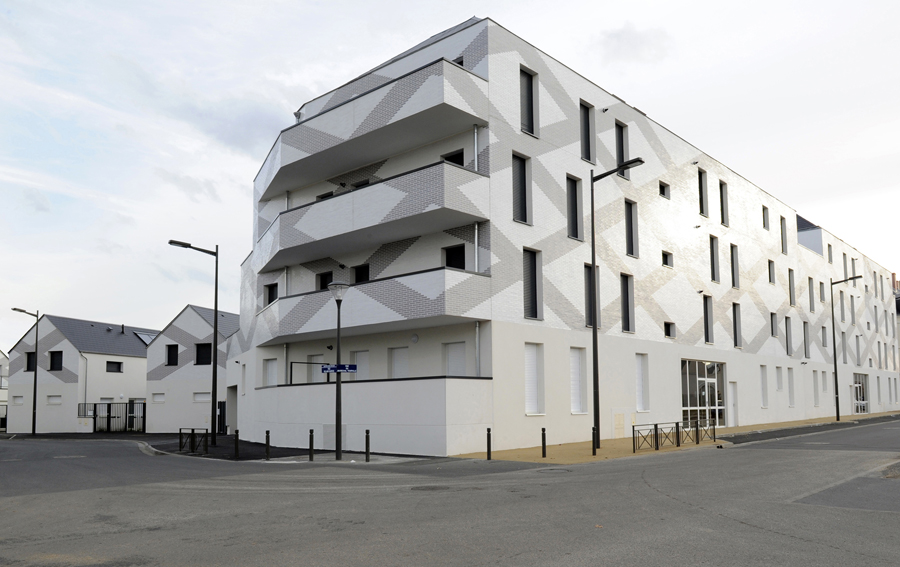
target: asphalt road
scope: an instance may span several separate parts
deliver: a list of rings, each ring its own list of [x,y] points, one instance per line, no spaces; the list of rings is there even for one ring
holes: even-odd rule
[[[704,448],[565,467],[448,459],[363,462],[233,462],[174,456],[151,456],[129,441],[0,440],[0,565],[54,566],[205,565],[516,565],[664,566],[675,565],[900,565],[900,426],[896,421],[717,449]]]

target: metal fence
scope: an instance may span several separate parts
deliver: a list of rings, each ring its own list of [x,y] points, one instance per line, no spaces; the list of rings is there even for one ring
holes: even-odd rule
[[[715,419],[700,419],[691,421],[669,422],[662,423],[633,425],[633,454],[642,449],[652,449],[657,450],[666,446],[674,446],[679,447],[684,444],[698,444],[706,439],[716,441]]]
[[[202,454],[208,454],[208,429],[184,428],[179,428],[179,452],[200,453],[202,448]]]
[[[129,401],[122,403],[78,403],[78,418],[91,418],[93,422],[93,432],[146,432],[146,422],[145,418],[146,402]]]
[[[0,431],[6,432],[7,428],[7,413],[8,409],[7,405],[0,405]]]

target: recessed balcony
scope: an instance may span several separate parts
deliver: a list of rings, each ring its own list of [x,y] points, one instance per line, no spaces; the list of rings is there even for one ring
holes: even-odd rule
[[[440,162],[324,200],[288,210],[280,214],[259,240],[253,258],[253,268],[258,273],[352,251],[487,220],[489,208],[489,177],[446,162]]]
[[[321,113],[282,131],[255,179],[255,189],[261,200],[267,200],[286,191],[334,176],[458,133],[475,125],[486,126],[488,119],[487,81],[448,61],[441,59]]]
[[[488,275],[449,268],[437,268],[353,285],[345,294],[341,308],[342,334],[349,336],[447,325],[470,321],[490,319],[490,293],[491,279]],[[260,346],[324,338],[334,335],[336,326],[336,304],[329,290],[308,293],[280,298],[258,313],[256,337]]]

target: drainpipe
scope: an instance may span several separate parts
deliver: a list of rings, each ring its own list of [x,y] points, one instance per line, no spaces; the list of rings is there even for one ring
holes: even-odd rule
[[[286,191],[285,194],[285,211],[287,211],[290,207],[290,191]]]
[[[289,350],[289,343],[284,343],[284,357],[285,361],[284,365],[285,369],[285,384],[291,383],[290,380],[290,373]]]
[[[84,388],[84,403],[87,404],[87,391],[88,369],[88,359],[81,353],[78,354],[84,359],[85,363],[85,367]]]
[[[476,373],[476,377],[481,377],[480,358],[480,321],[475,321],[475,353]]]
[[[475,272],[479,272],[479,233],[478,224],[476,221],[474,224],[474,262]]]
[[[474,147],[474,169],[477,173],[478,169],[478,128],[477,124],[473,125]]]

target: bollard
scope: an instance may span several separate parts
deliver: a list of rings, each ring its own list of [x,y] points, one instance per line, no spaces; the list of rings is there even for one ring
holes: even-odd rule
[[[190,452],[195,454],[196,450],[196,444],[195,429],[193,428],[191,429],[190,446]]]
[[[694,428],[695,444],[700,444],[699,431],[699,419],[694,421]]]
[[[546,449],[546,428],[542,428],[542,458],[546,458],[547,454]]]
[[[239,430],[235,429],[234,436],[235,434],[234,443],[234,459],[237,460],[239,459]]]
[[[365,432],[365,462],[370,462],[370,430],[367,429]]]
[[[713,421],[712,428],[713,441],[715,442],[716,440],[716,423],[717,422]]]
[[[633,425],[632,428],[633,452],[634,453],[636,453],[636,442],[637,444],[636,437],[636,426]]]
[[[591,437],[592,455],[596,456],[597,452],[596,451],[596,443],[597,431],[596,427],[592,427],[592,439]]]
[[[206,431],[203,438],[203,453],[204,455],[208,454],[208,446],[209,434],[209,430],[204,430]]]
[[[179,451],[180,453],[183,449],[184,445],[183,438],[183,429],[179,427]]]
[[[265,438],[265,458],[267,461],[270,460],[270,431],[266,429]]]
[[[658,424],[654,424],[654,446],[655,450],[659,451],[659,433]]]
[[[309,461],[314,461],[314,429],[309,429]]]
[[[681,445],[681,437],[680,422],[676,422],[675,425],[676,447],[680,447]]]
[[[487,459],[488,461],[492,460],[492,446],[491,448],[492,441],[492,437],[491,428],[487,428]]]

